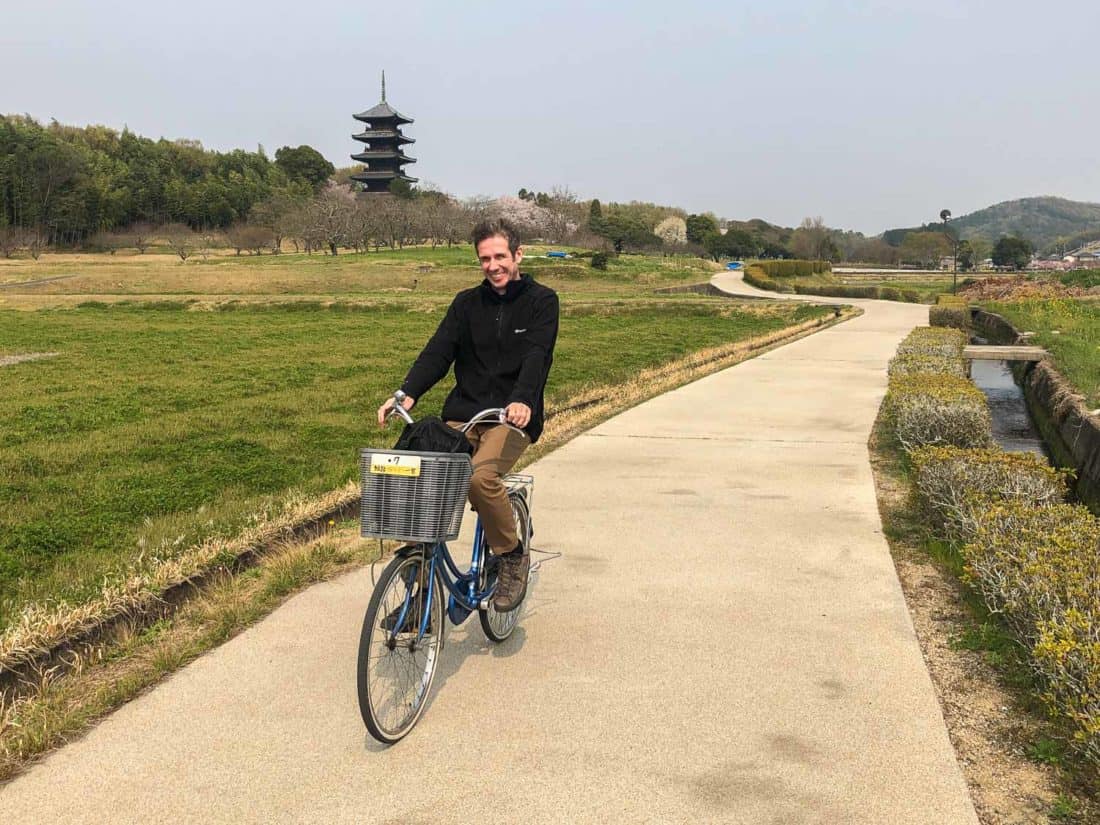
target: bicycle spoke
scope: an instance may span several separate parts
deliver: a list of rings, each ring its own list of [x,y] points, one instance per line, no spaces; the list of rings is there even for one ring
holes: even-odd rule
[[[360,704],[369,727],[373,724],[372,732],[389,742],[389,737],[400,738],[417,718],[430,689],[441,639],[442,621],[437,603],[439,593],[434,593],[429,607],[427,573],[422,571],[421,559],[396,560],[397,567],[383,585],[385,589],[372,600],[372,608],[365,622],[363,642],[360,651]],[[424,620],[431,628],[421,636],[419,632]],[[395,625],[400,617],[402,625]],[[391,629],[383,627],[389,622]]]

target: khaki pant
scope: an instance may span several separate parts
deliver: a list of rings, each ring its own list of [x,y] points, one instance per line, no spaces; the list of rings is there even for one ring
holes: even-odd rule
[[[502,477],[510,471],[530,441],[527,435],[500,424],[475,425],[466,435],[475,450],[472,457],[473,469],[469,490],[470,503],[480,516],[487,541],[494,556],[512,551],[518,542],[514,519]],[[464,422],[448,421],[449,426],[457,428]]]

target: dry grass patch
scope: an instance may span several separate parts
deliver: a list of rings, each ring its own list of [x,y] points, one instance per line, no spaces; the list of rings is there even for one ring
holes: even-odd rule
[[[258,520],[231,539],[213,538],[171,557],[156,560],[145,569],[135,571],[122,582],[104,584],[99,596],[76,606],[63,602],[46,606],[36,603],[26,606],[0,637],[0,673],[19,670],[27,665],[41,661],[66,640],[92,633],[106,622],[126,615],[139,616],[155,608],[166,591],[233,562],[246,554],[258,552],[302,526],[322,519],[354,503],[358,496],[358,485],[351,483],[317,498],[291,498],[274,518]]]

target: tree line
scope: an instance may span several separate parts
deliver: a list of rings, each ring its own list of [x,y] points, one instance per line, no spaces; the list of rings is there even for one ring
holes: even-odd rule
[[[14,228],[33,233],[37,244],[78,245],[97,233],[144,222],[151,224],[181,223],[196,229],[222,228],[246,217],[255,205],[276,195],[300,199],[310,197],[331,175],[335,168],[311,147],[282,147],[273,161],[263,150],[220,152],[205,150],[198,141],[143,138],[126,129],[120,132],[102,126],[72,127],[53,122],[43,125],[27,116],[0,116],[0,228]]]
[[[526,237],[618,252],[636,251],[700,255],[715,258],[791,258],[937,267],[942,257],[956,253],[964,271],[991,254],[1014,265],[1025,255],[1017,244],[1003,253],[979,241],[961,242],[938,225],[874,238],[828,227],[820,217],[808,217],[796,228],[784,228],[761,221],[722,221],[712,213],[690,214],[679,208],[645,202],[609,203],[582,201],[563,187],[544,192],[521,187],[516,197],[457,199],[428,187],[417,190],[398,180],[389,195],[365,195],[349,180],[356,167],[338,170],[310,146],[281,147],[271,159],[264,150],[219,152],[204,149],[199,141],[151,139],[101,126],[73,127],[54,122],[44,125],[27,116],[0,116],[0,255],[10,256],[23,249],[34,258],[51,245],[111,251],[126,246],[145,252],[154,237],[166,240],[183,258],[216,246],[230,246],[239,254],[281,251],[284,241],[306,252],[397,247],[412,243],[452,244],[465,238],[476,219],[499,214],[518,224]]]

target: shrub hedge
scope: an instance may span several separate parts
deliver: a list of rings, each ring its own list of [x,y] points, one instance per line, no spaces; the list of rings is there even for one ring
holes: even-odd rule
[[[1017,501],[1033,507],[1045,507],[1061,502],[1065,496],[1067,473],[1053,468],[1039,456],[1031,453],[1011,453],[998,448],[965,448],[929,446],[917,449],[910,454],[915,485],[925,511],[934,526],[950,539],[967,542],[974,536],[977,517],[996,502]]]
[[[942,374],[966,377],[966,370],[965,361],[960,357],[937,354],[907,353],[897,354],[888,364],[888,373],[890,377],[921,374],[926,375]]]
[[[922,303],[921,294],[917,290],[909,289],[903,289],[895,287],[878,287],[878,299],[910,303]]]
[[[988,606],[1003,617],[1030,654],[1029,659],[1043,686],[1042,698],[1052,716],[1070,725],[1075,746],[1094,762],[1100,763],[1100,521],[1081,505],[1060,504],[1039,508],[1021,501],[1005,501],[978,514],[972,540],[963,547],[967,580],[979,591]]]
[[[965,447],[984,447],[992,445],[992,423],[985,395],[968,379],[953,375],[912,374],[896,376],[890,380],[886,403],[898,440],[908,453],[921,446],[938,445]]]
[[[957,374],[967,336],[959,329],[923,327],[912,330],[891,362],[886,407],[900,442],[910,455],[914,484],[931,526],[945,538],[963,544],[964,576],[992,612],[1000,614],[1024,649],[1042,687],[1041,697],[1051,716],[1068,726],[1076,749],[1100,765],[1100,521],[1085,507],[1063,502],[1071,471],[1055,470],[1034,454],[1009,453],[992,446],[990,419],[984,396],[971,382]],[[958,305],[948,300],[938,305],[948,310]]]
[[[962,358],[962,353],[968,339],[963,331],[947,328],[917,327],[901,342],[896,353],[904,354],[937,355]]]
[[[915,290],[869,285],[825,284],[804,284],[796,283],[793,288],[797,293],[802,294],[849,298],[863,298],[912,303],[922,303],[919,293]]]
[[[969,307],[964,303],[960,305],[956,304],[949,304],[939,303],[929,308],[929,322],[932,327],[951,328],[962,330],[970,330],[970,314]]]
[[[874,299],[879,297],[878,292],[879,288],[874,286],[858,286],[839,284],[797,284],[793,287],[797,293],[804,294],[837,297]]]
[[[808,277],[819,273],[831,272],[831,263],[827,261],[789,260],[768,260],[755,262],[753,265],[763,269],[764,274],[770,278],[799,277]]]
[[[937,296],[936,305],[930,309],[930,325],[936,327],[947,327],[968,330],[970,326],[970,319],[969,304],[967,299],[954,294],[941,293]]]
[[[776,292],[793,293],[794,289],[788,284],[782,284],[770,278],[762,267],[758,264],[752,264],[746,268],[743,278],[745,282],[759,289]]]

